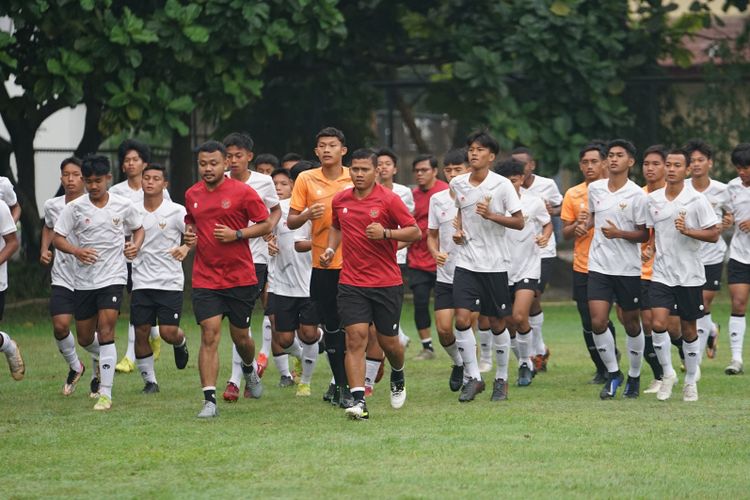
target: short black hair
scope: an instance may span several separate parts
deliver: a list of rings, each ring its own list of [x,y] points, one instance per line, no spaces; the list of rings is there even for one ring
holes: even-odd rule
[[[506,160],[501,161],[496,164],[494,169],[496,173],[505,177],[508,178],[515,175],[522,176],[524,175],[524,163],[511,158]]]
[[[143,162],[148,163],[151,161],[151,152],[148,145],[136,139],[126,139],[118,146],[118,160],[121,167],[124,163],[124,159],[128,151],[136,151]]]
[[[102,176],[110,175],[111,171],[110,162],[108,156],[92,154],[85,157],[82,162],[81,168],[83,177]]]
[[[587,152],[592,151],[596,151],[599,155],[600,159],[602,160],[606,159],[607,155],[604,146],[604,142],[599,142],[597,143],[591,143],[587,145],[580,149],[579,154],[579,160],[581,160]]]
[[[701,139],[694,138],[688,141],[683,148],[687,153],[689,158],[695,151],[699,151],[702,154],[708,159],[712,159],[713,155],[713,149],[711,145]]]
[[[371,149],[367,148],[361,148],[354,151],[351,155],[351,161],[356,160],[369,159],[372,163],[375,168],[377,165],[377,156],[375,152]]]
[[[232,146],[249,151],[252,151],[254,146],[254,141],[248,133],[242,132],[233,132],[223,138],[223,145],[227,148]]]
[[[281,158],[280,163],[284,163],[290,161],[294,161],[296,162],[302,160],[303,158],[301,155],[293,152],[288,152]]]
[[[685,166],[688,166],[690,163],[690,156],[688,152],[684,149],[682,148],[673,148],[668,151],[668,155],[681,155],[684,157],[685,161]]]
[[[145,172],[149,170],[156,170],[161,172],[165,181],[169,181],[169,175],[166,168],[162,165],[158,163],[150,163],[144,168],[143,172]]]
[[[452,165],[458,165],[462,164],[465,165],[468,163],[468,159],[467,152],[465,148],[460,148],[456,149],[453,149],[449,151],[444,155],[443,160],[443,166]]]
[[[532,160],[534,159],[534,156],[532,152],[529,148],[520,146],[515,148],[511,151],[511,155],[521,154],[525,154],[528,155],[529,159]]]
[[[82,160],[74,156],[70,157],[66,158],[61,162],[60,167],[61,172],[67,164],[73,164],[81,168],[82,166]]]
[[[739,143],[733,150],[731,154],[731,159],[732,163],[735,167],[739,167],[744,168],[750,166],[750,143]]]
[[[218,151],[222,154],[222,156],[226,157],[227,153],[226,147],[221,142],[214,140],[209,140],[199,145],[195,150],[196,154],[203,152],[208,153],[212,153]]]
[[[273,178],[277,175],[281,175],[285,176],[291,180],[293,181],[292,175],[291,175],[290,171],[284,168],[277,167],[277,168],[273,170],[271,174],[270,173],[271,178]]]
[[[344,135],[342,131],[334,127],[325,127],[318,132],[315,137],[316,143],[320,138],[325,137],[335,137],[340,141],[342,146],[346,146],[346,140]]]
[[[480,130],[470,133],[466,140],[466,148],[470,147],[475,142],[486,148],[490,149],[491,152],[496,155],[499,153],[499,144],[486,130]]]
[[[274,171],[279,168],[279,162],[278,158],[274,155],[269,153],[264,153],[256,156],[254,160],[254,165],[263,164],[268,164],[272,166]]]
[[[662,161],[666,161],[666,157],[668,153],[667,147],[661,144],[657,144],[648,147],[643,153],[643,159],[645,160],[646,157],[651,154],[655,154],[659,155],[662,159]]]
[[[613,147],[622,147],[631,158],[635,159],[636,155],[636,149],[633,143],[625,139],[614,139],[609,141],[607,145],[607,154]]]
[[[413,160],[412,165],[412,169],[414,169],[418,163],[425,162],[423,161],[428,161],[431,168],[436,169],[438,168],[438,164],[437,160],[433,155],[427,154],[420,154]]]
[[[388,156],[393,162],[395,167],[396,166],[398,165],[398,159],[396,154],[392,149],[387,147],[383,147],[377,151],[377,157],[384,156]]]
[[[293,181],[295,181],[301,173],[315,168],[320,168],[312,162],[307,160],[300,160],[289,170],[290,174]]]

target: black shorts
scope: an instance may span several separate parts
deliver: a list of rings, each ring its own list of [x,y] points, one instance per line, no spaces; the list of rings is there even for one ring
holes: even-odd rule
[[[612,304],[613,294],[616,299],[617,303],[623,310],[628,311],[636,310],[640,308],[640,276],[628,276],[606,275],[598,272],[590,271],[588,277],[588,285],[587,292],[589,301],[596,300],[606,301]]]
[[[310,297],[315,305],[322,322],[328,331],[334,331],[341,327],[341,323],[337,306],[338,284],[340,273],[340,269],[327,269],[313,268],[311,272],[310,287]]]
[[[707,265],[704,266],[706,282],[702,288],[703,290],[714,291],[719,291],[721,288],[721,283],[723,267],[723,262],[715,264]]]
[[[148,325],[157,326],[157,318],[160,325],[179,325],[182,311],[183,299],[183,292],[151,289],[137,289],[132,292],[131,297],[130,323],[136,326],[150,324]]]
[[[728,284],[750,284],[750,264],[742,263],[733,259],[730,259],[728,265]]]
[[[573,276],[572,297],[574,301],[579,302],[588,302],[588,294],[587,290],[588,286],[588,273],[573,271]]]
[[[122,297],[125,285],[111,285],[100,289],[88,290],[74,290],[74,315],[76,320],[85,320],[96,316],[99,310],[108,309],[116,310],[119,312],[122,301]]]
[[[268,268],[267,264],[254,263],[255,274],[258,281],[257,285],[258,289],[258,296],[261,295],[267,283],[268,273]]]
[[[268,292],[266,298],[266,306],[264,310],[264,316],[270,316],[274,314],[275,300],[276,295],[272,292]]]
[[[340,316],[344,327],[354,324],[363,323],[373,323],[378,333],[388,336],[398,336],[401,309],[403,300],[403,285],[388,287],[357,287],[349,285],[340,284],[337,298]]]
[[[412,290],[416,287],[425,285],[430,288],[434,288],[436,281],[436,273],[412,268],[408,268],[407,274],[409,286]]]
[[[49,312],[52,317],[60,315],[73,315],[75,311],[75,304],[74,291],[62,286],[57,286],[53,285],[51,288],[51,293],[49,303]]]
[[[651,304],[649,291],[651,283],[651,280],[641,279],[640,284],[640,308],[642,311],[651,309]]]
[[[671,313],[675,311],[682,321],[693,321],[704,317],[704,309],[702,291],[702,286],[689,287],[675,286],[674,288],[658,282],[652,282],[649,291],[652,308],[660,308],[669,309]]]
[[[556,257],[547,257],[541,259],[541,269],[540,278],[537,284],[538,290],[543,293],[550,279],[554,264],[557,259]]]
[[[309,297],[292,297],[277,295],[273,294],[273,307],[271,311],[275,317],[275,330],[281,332],[292,332],[298,328],[300,324],[307,325],[317,325],[320,321],[315,305]]]
[[[483,315],[490,317],[505,317],[512,314],[512,302],[508,285],[507,272],[482,273],[469,271],[465,269],[457,267],[454,273],[453,294],[454,304],[457,309],[467,309],[471,311],[478,311]]]
[[[455,308],[453,300],[453,285],[451,284],[437,281],[435,284],[434,293],[434,310],[454,309]]]
[[[230,324],[239,328],[245,328],[249,327],[255,300],[258,295],[258,285],[253,285],[222,289],[193,288],[192,300],[195,317],[198,324],[207,319],[216,316],[228,317]]]

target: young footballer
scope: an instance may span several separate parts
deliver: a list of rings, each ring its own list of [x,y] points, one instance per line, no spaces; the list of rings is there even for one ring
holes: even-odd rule
[[[0,237],[0,320],[2,320],[5,303],[5,292],[8,286],[7,269],[7,262],[12,255],[18,250],[19,244],[16,233],[16,224],[11,214],[11,210],[6,204],[0,203]],[[4,353],[9,367],[12,378],[17,381],[22,380],[25,374],[25,364],[20,349],[17,344],[7,333],[0,331],[0,352]]]

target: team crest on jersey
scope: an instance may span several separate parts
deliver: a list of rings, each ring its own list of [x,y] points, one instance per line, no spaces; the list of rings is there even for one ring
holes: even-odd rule
[[[113,216],[112,221],[114,225],[115,226],[119,226],[121,221],[122,220],[118,217],[114,217]]]
[[[167,224],[165,220],[161,220],[158,224],[159,228],[162,230],[164,230]]]
[[[87,217],[83,220],[84,224],[88,224],[87,225],[91,223],[91,219]]]
[[[349,213],[348,212],[348,208],[344,207],[342,211],[345,214]]]
[[[370,210],[369,214],[371,218],[374,218],[378,216],[379,214],[379,213],[378,209],[374,208]]]
[[[619,208],[623,211],[627,208],[628,204],[624,202],[622,202],[619,204]]]
[[[231,207],[231,201],[227,199],[225,199],[221,201],[221,207],[225,209],[227,209]]]

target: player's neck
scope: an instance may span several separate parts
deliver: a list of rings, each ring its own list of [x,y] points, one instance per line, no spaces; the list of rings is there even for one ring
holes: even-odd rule
[[[484,181],[487,177],[489,172],[489,166],[482,167],[475,169],[473,169],[469,177],[469,182],[473,185],[477,185]]]
[[[230,177],[241,182],[246,183],[249,179],[251,176],[251,171],[248,169],[245,170],[237,172],[236,176],[235,177],[234,173],[230,173]]]
[[[204,183],[208,191],[213,191],[217,189],[224,181],[226,176],[222,175],[221,175],[219,179],[214,183],[209,183],[204,180]]]
[[[109,200],[109,194],[107,191],[102,197],[96,200],[92,199],[89,195],[90,202],[95,206],[98,208],[102,208],[107,205],[107,204]]]
[[[135,191],[141,190],[142,186],[142,178],[139,174],[139,176],[129,177],[127,179],[127,183],[129,188]]]
[[[426,192],[433,188],[437,182],[437,178],[433,178],[431,181],[426,184],[422,186],[419,186],[419,188],[422,192]]]
[[[343,172],[343,165],[340,163],[335,165],[321,165],[321,171],[326,178],[330,180],[334,180],[339,178]]]
[[[707,175],[697,177],[691,177],[691,183],[693,188],[700,192],[702,192],[707,189],[710,185],[710,177]]]
[[[608,186],[611,191],[616,191],[623,187],[627,183],[628,179],[628,170],[624,170],[623,172],[615,173],[610,172],[608,180]]]
[[[525,188],[530,188],[533,183],[535,179],[535,174],[532,173],[527,177],[523,180],[522,185]]]
[[[367,197],[371,194],[375,187],[375,182],[368,187],[361,190],[355,187],[354,192],[355,198],[359,199],[363,199]]]
[[[144,193],[144,207],[147,211],[152,212],[159,208],[163,202],[164,197],[163,192],[159,192],[159,193],[148,195]]]
[[[661,180],[653,182],[647,182],[647,187],[649,192],[652,192],[662,188],[665,187],[666,183],[664,179],[661,179]]]
[[[84,192],[82,191],[80,192],[65,193],[65,202],[66,204],[78,198],[84,194]]]
[[[667,199],[672,200],[676,198],[682,191],[684,187],[684,180],[677,183],[666,183],[665,194]]]
[[[392,191],[394,187],[394,183],[392,179],[393,178],[389,179],[381,180],[380,184],[384,187]]]

